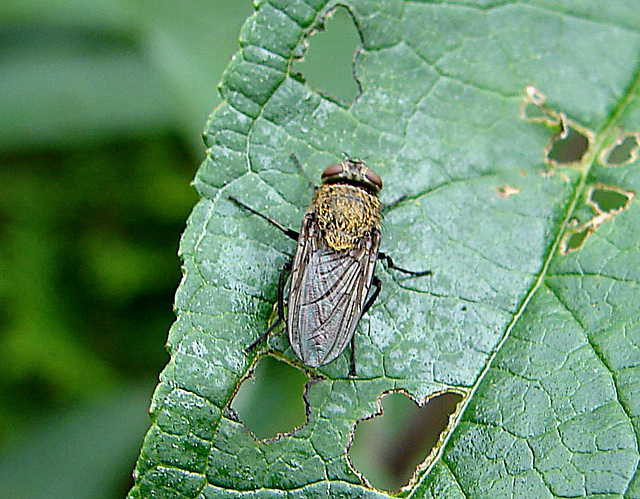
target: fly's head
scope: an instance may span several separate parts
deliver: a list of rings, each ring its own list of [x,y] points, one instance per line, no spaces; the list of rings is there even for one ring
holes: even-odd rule
[[[325,169],[322,175],[322,180],[323,184],[340,183],[352,184],[366,189],[376,195],[382,188],[383,184],[381,179],[378,174],[368,168],[362,161],[356,159],[346,158],[343,162],[331,165]]]

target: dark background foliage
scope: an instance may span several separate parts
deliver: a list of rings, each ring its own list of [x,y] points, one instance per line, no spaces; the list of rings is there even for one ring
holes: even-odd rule
[[[4,497],[121,497],[130,486],[130,475],[148,421],[147,408],[157,374],[168,358],[164,349],[167,331],[174,318],[171,301],[181,275],[176,251],[185,220],[198,196],[189,184],[205,150],[199,136],[207,115],[220,100],[215,86],[232,53],[237,49],[237,32],[252,9],[249,1],[234,2],[199,0],[178,4],[168,1],[77,1],[5,2],[0,8],[0,228],[0,478]]]

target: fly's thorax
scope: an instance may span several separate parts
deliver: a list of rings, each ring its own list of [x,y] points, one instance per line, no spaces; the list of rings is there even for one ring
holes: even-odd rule
[[[361,187],[343,183],[324,184],[318,188],[310,210],[315,212],[317,222],[325,243],[330,248],[336,251],[345,251],[350,250],[357,246],[358,242],[375,228],[379,228],[380,218],[380,208],[379,201],[376,195]]]

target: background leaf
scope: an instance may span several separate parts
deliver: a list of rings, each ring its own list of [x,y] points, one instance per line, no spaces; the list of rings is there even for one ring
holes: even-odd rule
[[[603,183],[636,193],[640,180],[637,163],[611,169],[597,163],[598,152],[622,130],[636,130],[640,127],[637,100],[640,9],[634,1],[520,3],[471,1],[444,3],[356,0],[342,2],[352,15],[363,42],[354,67],[362,94],[348,107],[324,97],[288,73],[292,60],[302,52],[309,33],[322,23],[333,2],[263,1],[241,30],[241,48],[225,72],[221,88],[223,102],[206,126],[207,156],[194,181],[202,197],[191,216],[181,244],[185,275],[176,297],[177,320],[169,336],[171,360],[163,372],[152,403],[152,423],[139,458],[132,497],[375,497],[387,495],[365,487],[346,461],[345,449],[355,422],[375,412],[378,395],[389,390],[403,390],[420,400],[446,389],[465,394],[453,431],[406,493],[413,497],[476,497],[639,496],[637,391],[639,370],[637,202],[596,227],[580,248],[566,255],[560,251],[565,228],[588,223],[593,213],[585,201],[588,185]],[[265,327],[275,298],[278,267],[289,259],[294,245],[263,221],[241,211],[225,198],[230,193],[292,228],[298,225],[311,194],[304,177],[313,178],[343,154],[363,158],[384,180],[383,203],[409,195],[386,216],[382,249],[405,268],[434,268],[433,278],[404,279],[378,266],[384,290],[357,332],[358,379],[348,379],[347,355],[317,371],[322,379],[308,385],[309,423],[293,435],[270,441],[256,441],[227,408],[239,383],[256,361],[241,352]],[[595,141],[575,166],[545,174],[544,151],[554,130],[520,117],[526,87],[533,84],[548,96],[547,106],[593,134]],[[277,337],[270,345],[296,364],[285,339]],[[292,152],[302,162],[303,176],[289,156]],[[505,199],[503,185],[520,191]]]
[[[0,459],[0,479],[2,483],[3,497],[13,499],[26,498],[54,498],[65,497],[71,499],[122,497],[124,488],[129,481],[129,470],[122,463],[133,463],[139,437],[147,425],[145,411],[150,389],[146,387],[131,387],[127,390],[115,391],[108,396],[63,414],[58,412],[50,414],[45,421],[29,428],[17,439],[6,446]]]
[[[183,8],[170,1],[158,0],[152,2],[121,0],[105,3],[92,0],[51,1],[30,0],[23,2],[6,2],[0,6],[0,17],[3,21],[3,58],[0,76],[0,103],[4,111],[0,119],[4,126],[0,130],[0,144],[9,149],[22,150],[81,145],[120,136],[144,136],[150,133],[177,131],[187,139],[199,159],[202,150],[201,129],[208,112],[220,102],[214,88],[230,56],[237,48],[237,33],[242,21],[251,11],[249,2],[224,2],[220,0],[195,0]]]
[[[149,394],[167,357],[164,347],[166,332],[175,318],[171,306],[180,277],[177,245],[185,220],[198,197],[189,184],[203,155],[201,133],[204,120],[220,99],[214,88],[237,45],[237,32],[252,9],[250,1],[196,0],[183,4],[156,1],[120,0],[105,3],[99,0],[27,0],[23,2],[0,2],[0,299],[0,478],[3,498],[49,499],[57,496],[91,498],[122,497],[132,487],[131,473],[146,427]],[[146,392],[131,396],[131,386],[147,386]]]

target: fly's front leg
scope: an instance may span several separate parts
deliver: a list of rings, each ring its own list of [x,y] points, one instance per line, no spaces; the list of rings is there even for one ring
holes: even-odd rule
[[[402,268],[395,265],[391,257],[381,252],[378,255],[378,259],[382,259],[386,261],[387,268],[396,270],[398,271],[414,277],[424,276],[428,275],[432,275],[433,272],[431,270],[419,271],[414,271]]]
[[[291,152],[290,158],[297,168],[300,174],[308,184],[308,187],[311,192],[315,192],[316,187],[313,181],[308,178],[304,169],[301,163],[295,154]]]
[[[299,237],[299,233],[291,229],[285,227],[274,219],[263,214],[255,210],[249,206],[240,201],[234,197],[228,195],[228,199],[240,207],[256,215],[270,223],[280,230],[286,235],[292,239],[297,241]]]
[[[280,273],[278,284],[278,317],[267,330],[262,333],[259,338],[243,350],[247,354],[254,350],[265,338],[282,323],[285,321],[284,312],[284,289],[286,280],[285,275],[286,272],[291,270],[292,266],[292,260],[282,266]]]
[[[408,196],[405,194],[400,197],[394,201],[388,204],[382,204],[381,207],[381,211],[383,215],[385,214],[393,208],[401,203],[406,200]]]

